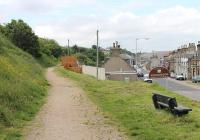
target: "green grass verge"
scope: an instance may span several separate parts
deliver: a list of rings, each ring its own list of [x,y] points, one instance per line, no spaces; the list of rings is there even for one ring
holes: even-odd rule
[[[44,73],[43,69],[32,56],[24,52],[15,46],[9,41],[4,37],[0,35],[0,140],[19,140],[22,136],[22,130],[27,121],[31,120],[44,102],[44,98],[47,92],[48,84],[44,77]]]
[[[84,89],[91,100],[98,105],[105,114],[108,115],[111,121],[118,125],[121,130],[125,131],[129,138],[135,140],[181,140],[185,139],[190,140],[196,140],[200,139],[200,103],[193,101],[182,96],[176,94],[165,89],[161,87],[156,83],[150,84],[138,81],[129,83],[122,82],[116,81],[98,81],[94,78],[86,75],[83,75],[64,70],[63,68],[58,68],[57,71],[65,77],[67,77],[75,81],[78,85]],[[155,110],[151,98],[153,92],[157,92],[176,97],[178,103],[193,109],[189,114],[182,117],[177,117],[173,115],[167,111],[163,110]]]

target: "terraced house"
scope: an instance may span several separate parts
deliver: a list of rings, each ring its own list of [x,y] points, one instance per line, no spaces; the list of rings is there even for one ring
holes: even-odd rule
[[[194,77],[198,75],[200,75],[200,41],[197,46],[197,48],[194,55],[191,56],[188,61],[188,79],[192,79]]]
[[[195,43],[190,43],[187,45],[183,45],[179,48],[178,49],[171,52],[169,54],[165,59],[165,60],[169,65],[169,69],[171,73],[171,75],[182,75],[187,79],[191,79],[195,76],[200,74],[200,68],[199,70],[200,62],[200,45],[199,43],[196,47]]]

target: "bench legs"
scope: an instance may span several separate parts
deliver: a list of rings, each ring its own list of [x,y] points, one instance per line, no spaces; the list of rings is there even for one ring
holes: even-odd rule
[[[157,100],[157,96],[155,95],[152,96],[153,103],[155,108],[158,109],[160,108],[158,103]]]

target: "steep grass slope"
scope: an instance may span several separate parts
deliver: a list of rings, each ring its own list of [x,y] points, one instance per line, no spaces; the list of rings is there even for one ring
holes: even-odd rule
[[[25,123],[32,118],[42,104],[44,100],[46,94],[47,84],[44,77],[43,70],[41,67],[33,57],[14,46],[13,44],[0,34],[0,140],[4,139],[7,140],[13,140],[20,139],[22,129]]]

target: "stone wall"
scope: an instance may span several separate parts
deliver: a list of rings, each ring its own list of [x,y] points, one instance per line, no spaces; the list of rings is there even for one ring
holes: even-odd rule
[[[95,67],[90,66],[82,65],[82,73],[85,74],[90,75],[96,77],[97,73],[97,68]],[[101,80],[105,80],[106,79],[105,76],[105,69],[103,68],[98,68],[98,79]]]

